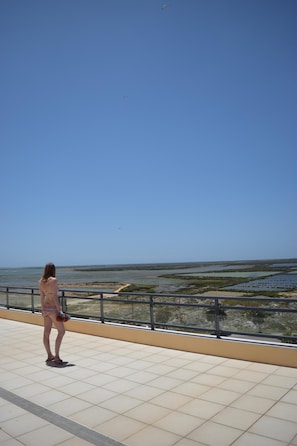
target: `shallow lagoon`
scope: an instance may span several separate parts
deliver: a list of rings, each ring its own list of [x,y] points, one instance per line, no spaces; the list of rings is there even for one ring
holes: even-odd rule
[[[159,287],[160,291],[165,290],[169,292],[173,288],[185,280],[181,278],[180,280],[172,278],[160,277],[161,276],[187,271],[189,272],[213,270],[216,266],[197,266],[195,267],[191,264],[186,265],[182,264],[165,265],[154,265],[132,265],[88,266],[58,267],[56,270],[57,278],[60,284],[71,284],[72,286],[85,284],[100,283],[99,288],[105,291],[113,291],[115,288],[102,286],[101,285],[105,283],[132,284],[142,284],[155,285]],[[0,285],[8,286],[38,287],[38,282],[43,272],[43,268],[21,268],[11,269],[0,269]]]
[[[203,273],[237,268],[235,264],[201,263],[173,263],[172,264],[114,265],[82,266],[57,267],[56,271],[58,280],[61,283],[77,284],[97,282],[102,283],[106,282],[125,283],[150,284],[164,287],[177,284],[179,278],[165,278],[164,275],[181,274]],[[38,283],[43,271],[42,267],[36,268],[0,268],[0,285],[21,286],[37,287]],[[239,268],[248,268],[253,266],[243,264]],[[185,281],[181,276],[180,281]]]
[[[297,288],[296,262],[280,262],[275,261],[235,262],[202,262],[159,264],[111,265],[57,267],[57,276],[59,283],[83,286],[94,283],[100,284],[99,288],[103,291],[113,291],[115,287],[111,288],[110,284],[144,284],[156,286],[156,292],[172,292],[181,285],[187,283],[186,277],[207,277],[211,278],[220,277],[232,277],[246,279],[256,279],[224,289],[249,291],[264,290],[279,291],[288,289]],[[4,286],[37,287],[43,270],[42,266],[33,268],[0,268],[0,285]],[[277,271],[270,269],[279,266]],[[259,267],[264,269],[259,271]]]

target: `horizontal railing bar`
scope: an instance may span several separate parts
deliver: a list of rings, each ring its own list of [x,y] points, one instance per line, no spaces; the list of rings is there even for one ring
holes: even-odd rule
[[[261,297],[251,296],[228,296],[230,297],[222,296],[211,296],[180,294],[167,294],[131,292],[121,292],[103,291],[99,289],[82,288],[78,289],[72,288],[60,288],[60,292],[67,292],[83,293],[108,295],[129,296],[151,297],[164,298],[181,298],[190,299],[209,300],[213,300],[217,299],[222,302],[225,301],[254,301],[265,302],[263,301],[272,302],[297,303],[297,298],[279,298],[267,297],[259,296]],[[39,295],[39,288],[35,287],[9,286],[4,286],[0,285],[0,291],[12,289],[16,290],[25,290],[36,291],[35,295]],[[21,291],[20,294],[24,294]],[[70,297],[69,295],[64,297]]]
[[[32,293],[28,291],[29,292],[13,291],[12,294],[23,295],[28,295],[28,296],[32,294]],[[0,290],[0,294],[1,292],[5,293],[9,293],[9,291],[6,291],[4,292]],[[38,296],[40,294],[35,294],[33,293],[34,296]]]
[[[223,304],[220,308],[222,309],[220,310],[231,310],[244,311],[251,310],[249,311],[269,312],[282,312],[284,313],[291,312],[295,313],[297,311],[296,307],[295,309],[284,308],[260,307],[256,306],[254,307],[248,306],[250,307],[243,306],[239,307],[239,306],[234,307],[230,306],[223,306]]]

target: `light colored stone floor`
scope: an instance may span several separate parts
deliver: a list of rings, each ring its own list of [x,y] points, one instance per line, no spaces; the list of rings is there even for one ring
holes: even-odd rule
[[[297,446],[297,369],[262,364],[184,352],[67,332],[62,345],[61,357],[69,362],[66,367],[50,367],[45,364],[45,355],[42,343],[42,327],[0,319],[0,371],[1,375],[0,412],[0,446],[34,445],[53,446],[83,446],[93,444],[108,446],[124,445],[135,446]],[[56,333],[53,329],[52,340]]]

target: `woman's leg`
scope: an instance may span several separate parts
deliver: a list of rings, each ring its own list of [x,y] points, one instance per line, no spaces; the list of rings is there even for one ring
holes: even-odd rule
[[[57,330],[58,332],[55,343],[55,360],[60,360],[60,358],[59,356],[61,343],[65,333],[64,323],[60,321],[56,321],[56,319],[54,322]]]
[[[52,321],[50,317],[48,316],[44,316],[44,329],[43,340],[44,346],[46,350],[48,356],[47,360],[52,360],[54,356],[53,355],[51,352],[50,343],[50,336],[52,325]]]

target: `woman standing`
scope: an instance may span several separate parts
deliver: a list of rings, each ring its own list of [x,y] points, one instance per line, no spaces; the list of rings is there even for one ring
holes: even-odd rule
[[[62,364],[63,362],[59,355],[61,343],[65,332],[64,324],[63,321],[57,321],[57,317],[58,313],[62,313],[62,311],[58,297],[58,285],[56,277],[56,269],[54,263],[49,263],[45,265],[43,275],[39,282],[39,287],[41,299],[42,314],[44,319],[44,329],[43,342],[48,356],[46,362],[53,361],[57,364]],[[58,332],[55,343],[55,355],[52,354],[50,346],[50,335],[53,322]]]

